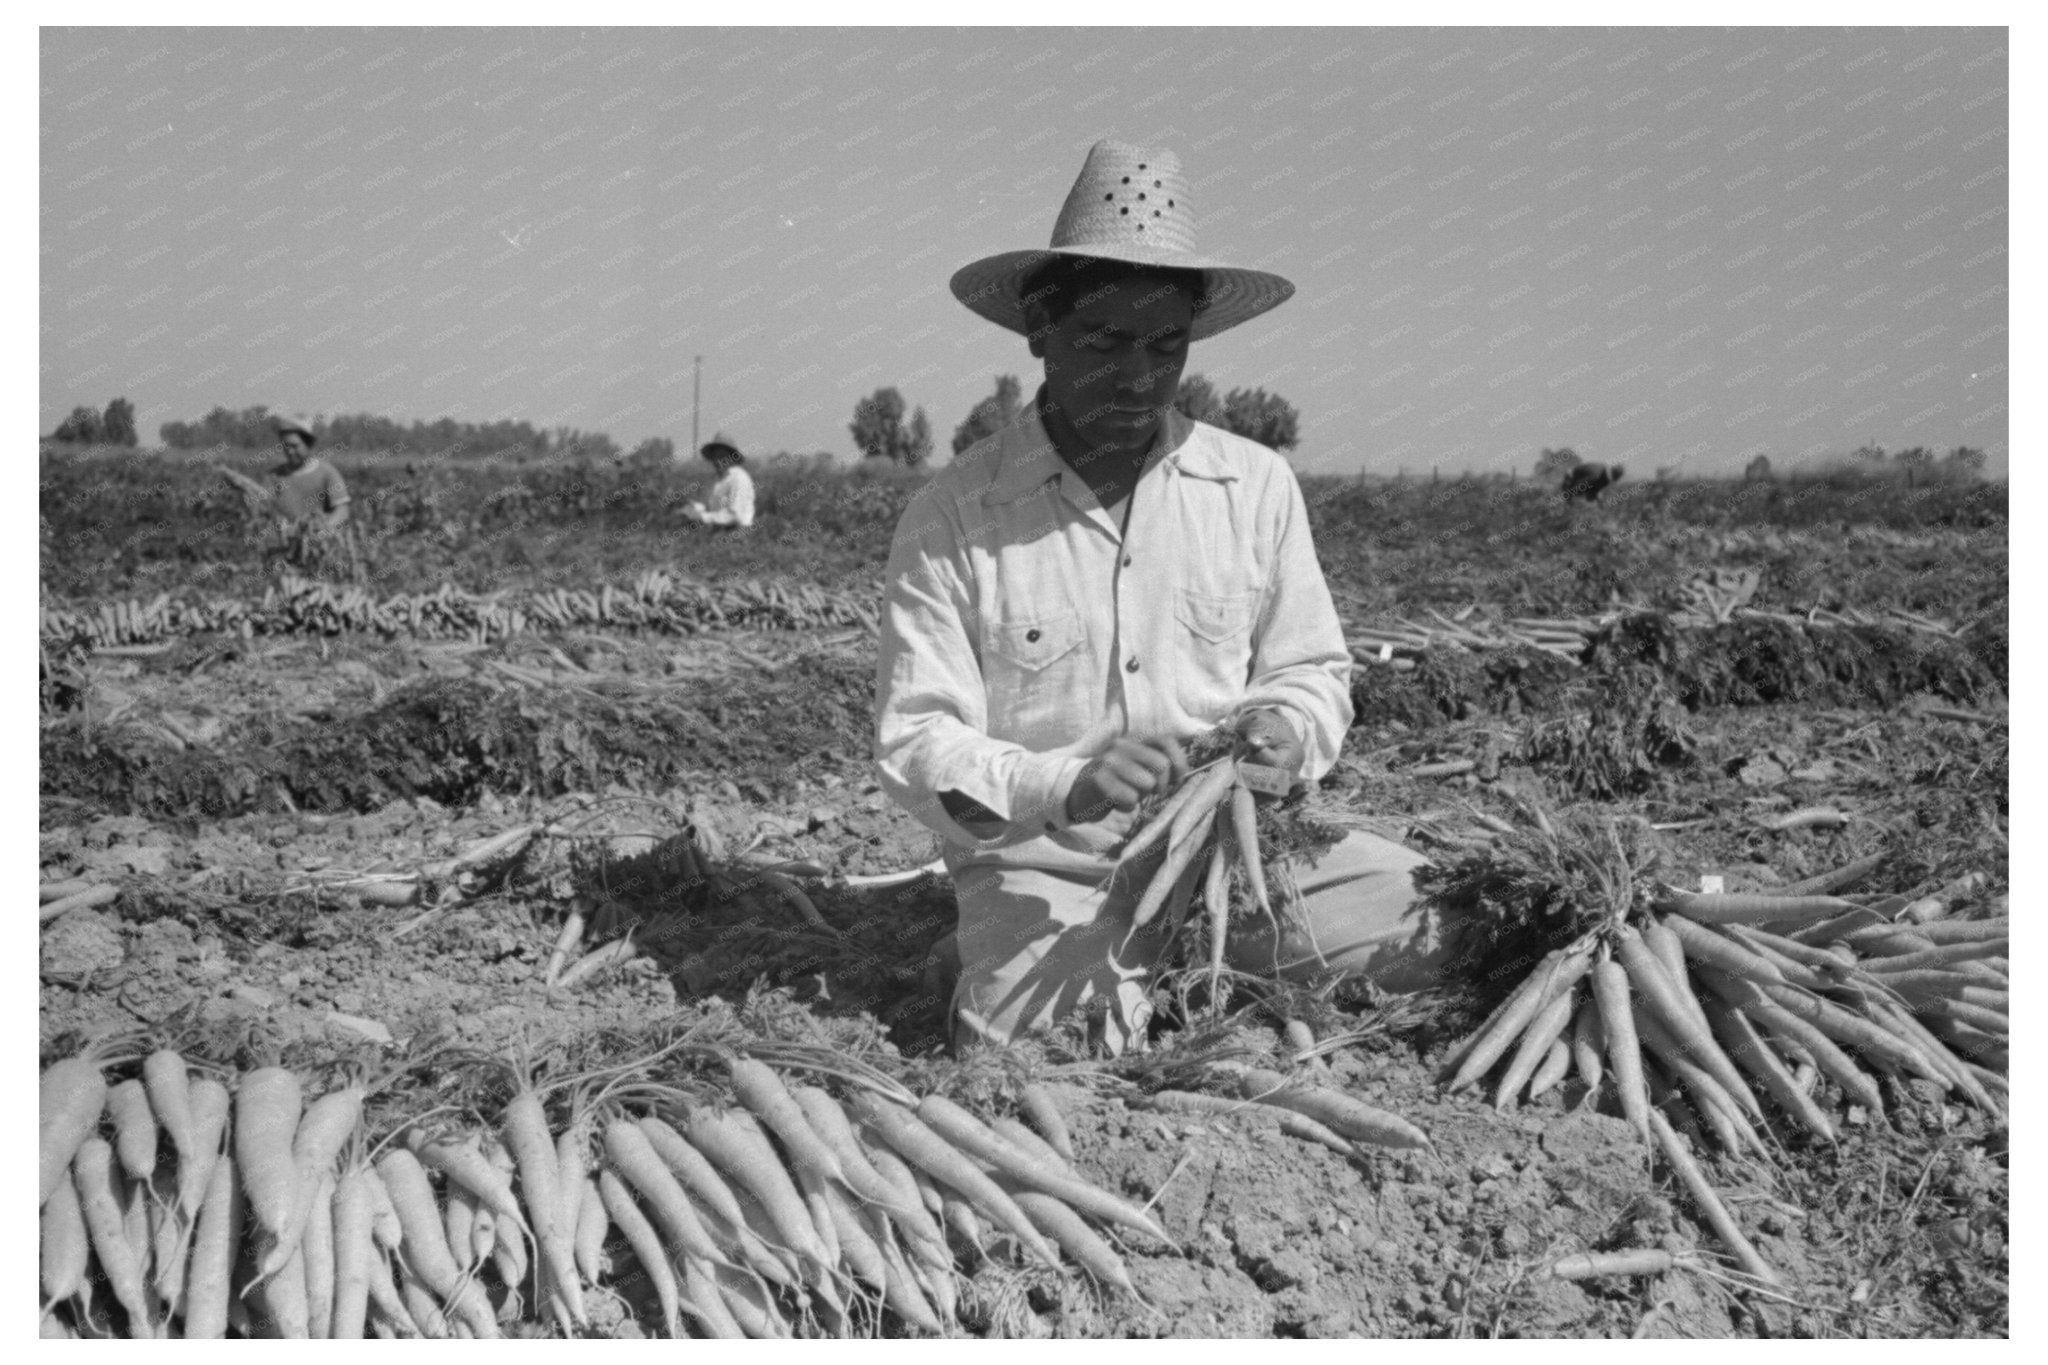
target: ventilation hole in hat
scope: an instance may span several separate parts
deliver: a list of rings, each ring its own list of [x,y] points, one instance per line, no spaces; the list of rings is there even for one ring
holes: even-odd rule
[[[1159,180],[1155,180],[1155,188],[1163,187],[1163,182]]]
[[[1139,163],[1137,169],[1141,171],[1146,170],[1146,163]]]
[[[1127,216],[1129,211],[1128,206],[1120,208],[1120,216]]]
[[[1144,228],[1144,223],[1137,224],[1137,231],[1143,232]]]
[[[1122,177],[1121,183],[1126,184],[1130,184],[1130,177],[1128,176]]]
[[[1161,211],[1155,209],[1153,212],[1153,217],[1161,217]]]
[[[1113,201],[1114,195],[1112,191],[1108,193],[1105,193],[1104,198],[1106,202]]]

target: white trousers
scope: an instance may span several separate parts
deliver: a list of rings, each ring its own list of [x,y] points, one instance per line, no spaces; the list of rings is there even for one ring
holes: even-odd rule
[[[952,998],[956,1044],[976,1039],[1005,1042],[1018,1033],[1043,1028],[1077,1008],[1090,1007],[1103,1046],[1116,1053],[1144,1030],[1148,978],[1167,944],[1166,929],[1178,908],[1171,905],[1139,935],[1129,931],[1139,889],[1120,882],[1106,892],[1100,884],[1105,868],[1095,872],[978,866],[956,878],[960,916],[957,937],[960,972]],[[1231,934],[1225,958],[1237,970],[1308,982],[1335,973],[1367,976],[1388,991],[1408,991],[1432,985],[1446,950],[1432,917],[1422,905],[1411,873],[1428,859],[1394,842],[1353,831],[1314,860],[1298,857],[1290,865],[1304,904],[1307,931],[1277,935],[1264,923]]]

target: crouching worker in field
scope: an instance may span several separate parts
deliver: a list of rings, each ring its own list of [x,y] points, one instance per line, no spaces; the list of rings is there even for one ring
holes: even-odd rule
[[[753,524],[755,513],[755,495],[752,480],[743,466],[744,456],[725,433],[720,432],[700,448],[700,455],[712,465],[718,476],[705,502],[691,501],[684,509],[683,516],[704,525],[732,530],[745,530]]]
[[[957,297],[979,315],[1025,337],[1045,382],[1013,424],[965,451],[918,493],[898,525],[889,565],[878,677],[878,773],[890,795],[943,837],[959,903],[953,1039],[1003,1041],[1088,1006],[1112,1052],[1143,1040],[1149,976],[1165,946],[1166,913],[1130,939],[1136,888],[1104,885],[1139,802],[1184,775],[1183,742],[1223,722],[1235,726],[1243,756],[1314,782],[1331,769],[1350,718],[1348,654],[1291,469],[1274,451],[1183,416],[1171,407],[1190,344],[1256,318],[1293,294],[1286,279],[1197,255],[1185,181],[1172,153],[1103,142],[1094,147],[1056,222],[1050,251],[1011,251],[967,265],[950,282]],[[1306,979],[1331,970],[1364,973],[1391,990],[1426,986],[1444,953],[1420,906],[1411,872],[1426,860],[1399,845],[1356,832],[1295,873],[1310,932],[1232,937],[1228,959],[1237,969]]]

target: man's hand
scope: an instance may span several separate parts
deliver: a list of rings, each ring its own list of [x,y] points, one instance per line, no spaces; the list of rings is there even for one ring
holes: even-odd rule
[[[1131,811],[1148,795],[1172,786],[1186,775],[1187,763],[1180,745],[1168,735],[1141,739],[1126,736],[1116,739],[1104,753],[1090,761],[1078,774],[1067,796],[1066,811],[1069,824],[1089,823],[1104,818],[1112,809]]]
[[[1299,785],[1300,773],[1306,758],[1305,750],[1290,724],[1280,712],[1270,709],[1254,709],[1239,717],[1236,727],[1240,740],[1240,757],[1257,764],[1282,770],[1288,774],[1294,785]]]

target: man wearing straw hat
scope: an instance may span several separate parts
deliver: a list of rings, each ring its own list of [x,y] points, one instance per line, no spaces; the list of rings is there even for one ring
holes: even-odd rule
[[[329,462],[311,454],[318,437],[309,425],[297,418],[279,416],[273,419],[281,457],[279,465],[272,469],[269,487],[221,465],[220,472],[239,487],[251,512],[269,519],[281,540],[288,541],[303,533],[341,532],[349,520],[350,494],[340,472]]]
[[[1134,889],[1107,877],[1140,801],[1184,775],[1183,742],[1223,722],[1235,728],[1241,756],[1312,782],[1331,769],[1350,719],[1348,651],[1310,539],[1302,496],[1289,466],[1271,450],[1181,415],[1172,406],[1190,344],[1256,318],[1292,296],[1288,280],[1199,254],[1186,181],[1172,152],[1101,141],[1091,149],[1053,229],[1050,250],[1001,252],[963,267],[950,281],[955,296],[980,316],[1024,337],[1045,381],[1014,423],[965,451],[919,492],[899,523],[889,566],[878,678],[878,773],[890,795],[943,837],[959,900],[954,1038],[1002,1040],[1088,1006],[1110,1051],[1143,1041],[1147,985],[1171,912],[1133,936]],[[1231,937],[1232,966],[1300,978],[1335,969],[1366,974],[1392,990],[1425,985],[1443,950],[1423,918],[1411,873],[1424,859],[1386,840],[1358,833],[1291,870],[1306,912],[1300,928]]]

